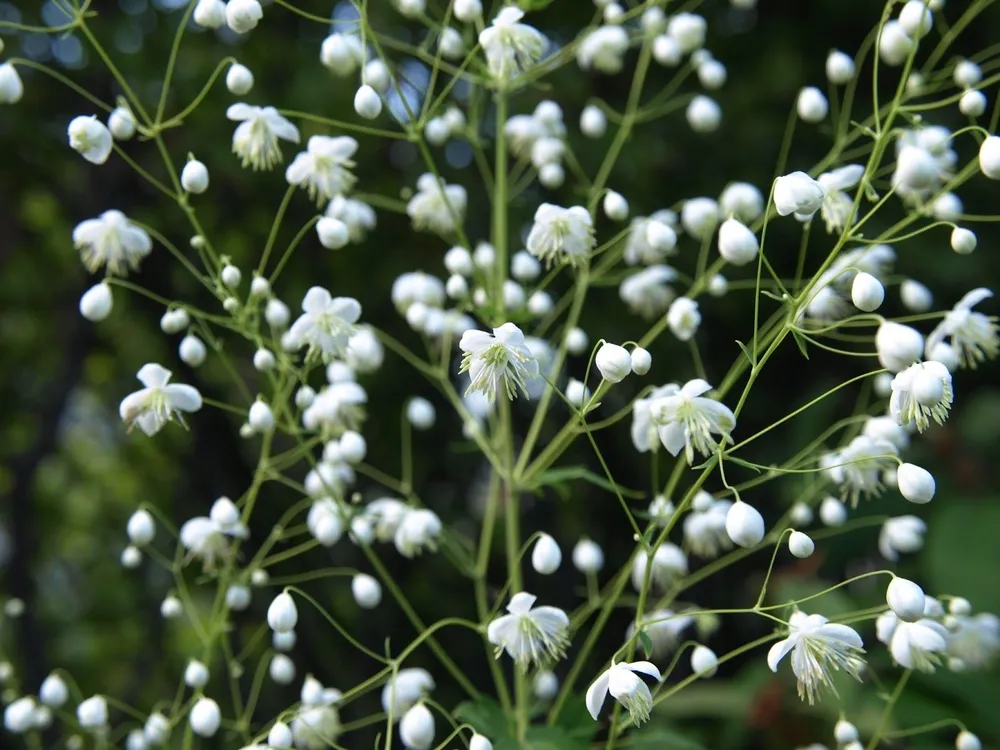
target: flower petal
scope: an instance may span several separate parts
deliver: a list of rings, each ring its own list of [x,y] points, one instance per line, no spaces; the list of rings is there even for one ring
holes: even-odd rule
[[[489,623],[487,630],[487,636],[490,643],[497,646],[502,646],[508,638],[511,629],[516,627],[516,621],[517,617],[514,615],[503,615]]]
[[[229,120],[238,121],[245,121],[255,116],[260,108],[243,103],[233,103],[227,110],[226,115]]]
[[[585,700],[588,711],[594,720],[598,718],[600,711],[607,696],[609,688],[610,670],[607,670],[600,675],[590,686],[587,691]]]
[[[171,408],[182,411],[189,412],[194,412],[199,410],[202,406],[202,398],[198,390],[192,386],[183,384],[169,384],[164,387],[163,391],[167,398]]]
[[[506,610],[512,614],[517,615],[522,615],[529,612],[537,599],[537,597],[527,592],[518,592],[512,596]]]
[[[141,382],[148,388],[155,388],[162,387],[167,384],[172,374],[169,370],[156,363],[149,363],[140,368],[137,374],[137,379]]]
[[[662,678],[659,670],[653,663],[646,661],[639,661],[623,665],[627,668],[635,672],[640,672],[652,677],[658,681]]]
[[[778,666],[780,662],[792,649],[797,644],[797,639],[790,637],[774,644],[769,650],[767,658],[768,665],[772,672],[777,672]]]
[[[320,313],[326,310],[331,301],[331,296],[328,290],[322,287],[314,286],[309,289],[303,299],[302,306],[303,311],[309,313]]]

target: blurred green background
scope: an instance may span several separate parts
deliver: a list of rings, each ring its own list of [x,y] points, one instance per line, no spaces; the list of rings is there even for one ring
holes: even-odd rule
[[[176,358],[177,339],[159,332],[160,306],[117,292],[112,317],[96,327],[77,314],[78,297],[91,284],[71,244],[75,224],[113,207],[156,227],[180,247],[188,247],[185,218],[116,157],[97,169],[67,149],[65,125],[92,105],[43,75],[22,67],[25,99],[0,113],[0,405],[0,592],[26,602],[25,616],[0,623],[0,650],[15,663],[21,689],[32,692],[53,667],[68,669],[85,692],[120,696],[143,711],[172,695],[196,643],[182,623],[162,621],[158,608],[173,581],[148,559],[136,572],[119,567],[126,520],[140,502],[155,504],[177,522],[205,513],[216,496],[242,494],[250,479],[257,442],[242,440],[232,416],[207,407],[193,419],[191,432],[170,428],[152,440],[125,434],[116,409],[142,363],[158,361],[213,399],[237,399],[217,360],[193,371]],[[732,179],[769,185],[790,108],[801,85],[825,86],[823,59],[834,46],[852,53],[877,21],[882,5],[865,0],[816,0],[795,4],[762,0],[759,10],[741,11],[715,0],[700,6],[709,23],[708,47],[729,69],[729,82],[716,96],[725,113],[718,133],[696,136],[679,111],[635,132],[609,181],[641,215],[699,195],[717,196]],[[955,376],[956,406],[948,423],[917,440],[905,457],[934,471],[939,491],[931,506],[911,507],[892,491],[856,513],[921,514],[929,524],[926,549],[897,566],[933,594],[965,594],[977,610],[1000,612],[1000,468],[1000,394],[995,363]],[[654,719],[648,747],[783,748],[831,739],[835,701],[809,709],[800,705],[786,667],[775,677],[755,652],[668,703]],[[232,54],[252,69],[257,83],[245,100],[352,120],[353,79],[337,79],[318,63],[319,44],[330,30],[271,4],[260,27],[244,39],[195,29],[184,40],[167,111],[176,111],[191,100],[220,59]],[[362,380],[369,393],[369,462],[396,474],[400,452],[399,413],[407,398],[422,394],[440,407],[437,426],[414,446],[416,487],[439,515],[471,537],[488,473],[459,437],[459,422],[429,385],[389,353],[383,370]],[[232,98],[220,82],[195,114],[165,136],[176,165],[191,151],[211,169],[211,192],[193,202],[216,247],[248,271],[256,262],[285,189],[282,169],[260,175],[241,170],[229,147],[233,126],[223,115]],[[327,252],[310,232],[275,289],[294,311],[306,287],[316,283],[362,300],[364,320],[411,344],[419,343],[392,307],[389,286],[401,271],[420,269],[443,276],[441,239],[411,233],[406,217],[379,210],[378,227],[364,245]],[[566,564],[549,579],[529,575],[528,588],[542,600],[571,608],[582,581],[567,559],[573,542],[585,533],[604,546],[610,570],[629,555],[632,535],[613,495],[579,482],[565,498],[554,492],[524,501],[523,529],[545,529],[563,545]],[[140,96],[155,103],[181,1],[101,0],[93,27]],[[804,361],[790,340],[773,360],[741,417],[737,435],[748,435],[875,362],[819,355]],[[1000,276],[995,225],[980,224],[978,252],[962,258],[951,252],[944,227],[897,247],[896,273],[928,283],[941,310],[975,286],[995,285]],[[955,675],[944,672],[913,680],[896,714],[902,727],[956,715],[986,740],[1000,742],[994,704],[1000,685],[995,672]],[[511,113],[529,112],[546,96],[562,104],[575,152],[593,175],[611,138],[581,140],[575,123],[591,96],[622,107],[630,78],[587,75],[572,64],[513,100]],[[475,616],[470,582],[453,576],[440,556],[408,562],[387,548],[383,558],[426,622],[446,615]],[[782,555],[776,596],[820,587],[879,566],[874,527],[823,545],[810,566],[791,566]],[[698,341],[711,382],[719,381],[752,333],[752,294],[736,290],[721,300],[705,299]],[[50,64],[108,102],[121,92],[80,38],[1,32],[7,52]],[[293,657],[299,669],[343,690],[376,668],[337,637],[315,612],[304,612]],[[414,632],[389,596],[373,614],[357,610],[346,579],[330,579],[306,587],[375,650],[389,637],[398,652]],[[398,198],[424,170],[413,148],[360,138],[357,190]],[[782,461],[852,408],[859,390],[846,389],[747,453],[762,462]],[[690,598],[705,607],[750,605],[759,588],[766,555],[760,555],[697,586]],[[593,290],[582,322],[592,341],[636,339],[648,325],[627,312],[613,287]],[[607,414],[645,385],[694,377],[687,348],[666,335],[652,347],[654,369],[644,380],[626,381],[606,402]],[[165,298],[213,304],[162,248],[156,248],[134,279]],[[631,449],[627,421],[597,437],[614,475],[627,487],[649,488],[649,462]],[[585,0],[558,0],[528,19],[559,43],[569,42],[595,15]],[[466,230],[472,242],[489,237],[489,210],[474,167],[443,166],[444,174],[471,191]],[[329,565],[367,565],[346,540],[332,550],[315,550],[271,572],[283,575]],[[810,167],[830,146],[828,128],[799,125],[788,170]],[[1000,14],[994,6],[961,35],[951,52],[972,56],[1000,36]],[[263,491],[247,553],[297,496],[275,484]],[[763,620],[727,618],[709,643],[719,654],[769,631]],[[786,220],[768,232],[767,254],[784,274],[792,274],[797,246],[796,226]],[[53,2],[0,2],[0,19],[52,25],[65,21]],[[446,643],[476,685],[491,689],[481,645],[461,634]],[[581,199],[570,187],[554,193],[534,187],[510,205],[514,229],[529,221],[540,199],[568,205]],[[789,478],[747,497],[774,521],[804,487]],[[879,603],[879,585],[845,589],[815,605],[824,615]],[[870,726],[882,708],[871,687],[842,686],[850,717]],[[272,593],[258,592],[249,611],[234,616],[237,650],[257,632]],[[624,609],[614,615],[585,675],[595,673],[618,645],[631,617]],[[970,214],[995,211],[997,185],[977,178],[959,192]],[[384,0],[368,5],[376,29],[411,39],[420,38]],[[256,716],[265,721],[297,699],[299,679],[290,687],[268,684]],[[462,696],[425,649],[413,658],[438,678],[437,700],[450,707]],[[315,210],[303,193],[292,202],[277,241],[286,243]],[[158,177],[164,173],[151,143],[127,143],[128,153]],[[871,627],[863,633],[880,675],[892,675]],[[948,731],[898,744],[919,749],[951,746]],[[249,382],[256,382],[244,341],[229,347]],[[692,273],[698,248],[683,238],[677,268]],[[830,242],[816,225],[809,261],[815,268]],[[301,6],[322,15],[346,13],[347,6],[313,0]],[[933,121],[956,129],[964,123],[955,109],[938,110]],[[591,450],[582,443],[561,462],[594,464]],[[855,118],[870,114],[870,84],[860,86]],[[345,711],[345,721],[377,709],[374,696]],[[215,663],[209,694],[224,696],[223,664]],[[673,73],[654,66],[647,91],[657,91]],[[371,497],[390,493],[363,478],[356,489]],[[963,163],[975,156],[976,144],[966,138],[957,147]],[[952,22],[969,4],[950,1],[943,15]],[[894,289],[890,291],[885,314],[903,314]],[[257,663],[255,654],[240,685],[245,692]],[[491,583],[502,586],[503,566],[498,558]],[[467,155],[450,146],[450,159],[461,166]],[[574,360],[568,370],[579,377],[586,360]],[[601,219],[599,237],[617,231]],[[303,140],[320,129],[302,123]]]

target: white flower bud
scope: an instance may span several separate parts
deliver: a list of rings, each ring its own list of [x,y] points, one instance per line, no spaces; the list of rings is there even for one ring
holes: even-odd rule
[[[956,750],[982,750],[982,744],[978,737],[974,734],[966,730],[962,730],[956,737],[955,742],[955,746]]]
[[[895,576],[888,586],[886,594],[886,601],[892,611],[902,620],[912,622],[923,618],[926,598],[924,593],[920,586],[909,580]]]
[[[696,95],[689,103],[685,112],[685,116],[689,125],[694,132],[701,133],[708,133],[716,131],[721,123],[722,111],[719,105],[712,99],[703,95]]]
[[[349,464],[357,464],[364,460],[367,452],[367,444],[363,436],[356,431],[350,430],[343,433],[339,440],[339,446],[341,454],[341,458]]]
[[[851,723],[841,718],[835,725],[834,730],[834,737],[839,745],[844,745],[858,740],[859,736],[857,728]]]
[[[699,81],[706,89],[713,90],[719,89],[725,84],[727,77],[727,72],[725,66],[720,62],[713,59],[709,59],[697,66],[697,74]]]
[[[78,705],[76,713],[78,722],[83,729],[96,729],[104,727],[107,723],[108,719],[108,711],[106,699],[102,696],[96,695],[85,700]]]
[[[82,316],[89,321],[98,322],[105,320],[111,313],[113,306],[113,298],[110,285],[105,282],[101,282],[88,289],[81,297],[79,303],[79,309]]]
[[[677,240],[677,235],[675,230],[664,222],[653,220],[648,220],[645,225],[645,237],[646,241],[651,247],[660,252],[666,253],[672,250],[676,246]]]
[[[228,26],[237,34],[243,34],[247,33],[257,26],[263,15],[263,12],[259,0],[228,0],[226,7],[226,18]]]
[[[557,163],[547,163],[540,168],[538,173],[539,181],[544,187],[554,190],[562,186],[565,180],[565,173],[563,167]]]
[[[825,195],[825,190],[819,183],[804,172],[798,171],[777,178],[773,191],[773,199],[775,207],[779,215],[784,216],[794,214],[798,217],[808,218],[821,208]]]
[[[828,495],[820,504],[819,515],[821,522],[828,527],[834,527],[839,526],[846,522],[847,518],[847,509],[843,502],[837,498]]]
[[[969,90],[964,93],[959,101],[959,110],[962,114],[973,118],[982,116],[986,111],[988,105],[988,101],[984,93],[978,90]]]
[[[704,45],[707,28],[707,22],[702,16],[686,12],[682,12],[671,17],[668,24],[668,34],[680,44],[685,53],[690,53],[700,48]]]
[[[557,695],[559,688],[559,682],[557,677],[551,670],[542,670],[535,674],[532,684],[532,689],[536,698],[541,701],[550,701]]]
[[[904,498],[916,504],[924,504],[929,502],[933,499],[936,489],[936,484],[934,478],[926,469],[910,463],[904,463],[897,468],[897,486]]]
[[[192,659],[186,666],[184,674],[184,681],[187,686],[197,690],[204,687],[208,683],[210,675],[208,667],[200,661]]]
[[[316,228],[318,237],[320,242],[325,248],[335,250],[345,247],[348,243],[350,239],[350,234],[348,225],[339,219],[324,216],[317,221]]]
[[[885,293],[884,288],[877,278],[865,272],[859,272],[854,278],[851,291],[852,301],[857,308],[865,312],[872,312],[880,307],[884,299]]]
[[[305,409],[312,405],[315,399],[316,394],[314,389],[307,385],[301,387],[296,391],[295,398],[295,404],[300,409]]]
[[[3,720],[5,728],[13,734],[22,734],[36,728],[36,713],[38,709],[33,698],[25,696],[12,701],[5,707]],[[5,691],[5,698],[8,696]]]
[[[550,575],[558,569],[562,560],[561,550],[554,538],[543,532],[538,538],[533,548],[531,562],[535,571],[543,575]]]
[[[635,347],[630,354],[631,360],[631,370],[637,375],[641,376],[648,373],[652,365],[651,355],[646,349],[639,347]]]
[[[603,378],[611,383],[620,383],[631,371],[631,357],[628,351],[622,347],[611,343],[603,343],[595,357],[595,363]]]
[[[378,94],[372,86],[365,84],[358,88],[354,98],[354,108],[357,114],[362,117],[369,120],[377,118],[381,112],[382,108],[382,101]]]
[[[293,734],[289,726],[285,722],[277,721],[272,727],[268,734],[267,743],[268,746],[277,750],[288,750],[293,745]]]
[[[249,410],[248,415],[248,423],[253,430],[258,433],[265,433],[273,429],[275,422],[273,411],[266,403],[260,400],[256,400]]]
[[[239,308],[239,301],[234,297],[230,296],[223,300],[223,309],[227,312],[234,315]]]
[[[210,698],[202,697],[193,706],[189,715],[189,724],[194,733],[202,737],[213,737],[218,730],[221,723],[221,714],[218,704]],[[231,5],[234,0],[229,0]]]
[[[450,274],[466,277],[472,276],[475,271],[475,265],[469,252],[465,247],[456,246],[449,249],[446,253],[444,259],[444,265]],[[512,274],[517,278],[516,274],[513,274],[513,268],[516,264],[518,254],[512,258]],[[528,258],[532,257],[528,254],[524,253]]]
[[[951,236],[951,247],[956,253],[964,255],[972,253],[977,248],[977,238],[975,233],[968,229],[960,227],[953,228]]]
[[[806,534],[797,530],[790,533],[788,541],[788,548],[791,554],[798,558],[807,558],[811,556],[815,549],[815,545],[812,539]]]
[[[196,335],[190,334],[183,338],[178,349],[181,360],[190,366],[197,367],[201,365],[206,359],[207,351],[204,343]]]
[[[199,0],[192,15],[194,23],[204,28],[213,29],[217,29],[226,23],[226,10],[224,0]]]
[[[567,332],[565,340],[567,351],[574,356],[579,356],[587,349],[589,342],[587,335],[580,327],[574,327]]]
[[[573,378],[570,378],[567,383],[565,391],[565,396],[572,406],[579,408],[583,406],[589,399],[591,395],[590,391],[583,382]]]
[[[58,674],[52,673],[42,683],[39,689],[38,697],[41,702],[46,705],[53,708],[58,708],[64,705],[68,699],[69,695],[68,688],[64,680]]]
[[[290,651],[295,645],[297,638],[295,631],[279,633],[276,632],[272,634],[272,646],[277,651]]]
[[[971,602],[963,597],[954,597],[949,600],[948,610],[950,614],[958,616],[966,616],[972,613],[972,608]]]
[[[277,684],[286,685],[294,681],[296,674],[296,669],[293,661],[287,654],[279,653],[273,656],[269,666],[269,674],[272,680]]]
[[[204,193],[207,189],[209,185],[209,173],[206,166],[200,161],[192,159],[187,162],[182,170],[180,179],[183,189],[189,193],[198,194]]]
[[[746,548],[753,547],[760,543],[765,533],[764,521],[761,515],[756,509],[744,502],[737,500],[729,509],[726,516],[725,528],[728,535],[735,544]]]
[[[414,428],[420,430],[429,430],[434,424],[436,420],[436,414],[434,406],[424,398],[414,397],[407,403],[406,412],[407,419]]]
[[[232,584],[227,588],[225,600],[228,608],[234,611],[242,611],[248,608],[251,602],[251,592],[249,587],[243,584]]]
[[[286,632],[294,630],[298,620],[298,615],[296,605],[290,594],[284,591],[275,597],[269,606],[267,614],[267,621],[270,628],[276,632]]]
[[[737,266],[743,266],[756,259],[759,248],[758,240],[751,230],[735,218],[729,218],[720,226],[718,238],[718,247],[720,255],[728,262]]]
[[[665,67],[675,67],[680,64],[684,53],[678,41],[668,34],[662,34],[654,38],[652,45],[652,55],[656,62]]]
[[[238,267],[228,264],[222,268],[220,276],[222,283],[226,286],[230,288],[238,287],[242,279],[242,275]]]
[[[471,738],[469,744],[469,750],[493,750],[493,745],[491,741],[483,735],[476,733],[474,733]]]
[[[130,545],[123,549],[120,558],[120,563],[124,569],[135,569],[142,563],[142,553],[137,547]]]
[[[175,619],[183,613],[183,607],[179,599],[174,596],[168,596],[161,602],[160,611],[161,616],[165,619]]]
[[[451,134],[448,124],[442,117],[430,118],[425,126],[424,131],[424,136],[428,143],[435,146],[440,146],[446,143]]]
[[[527,309],[534,317],[541,317],[549,313],[552,309],[554,305],[552,298],[547,292],[540,290],[531,294],[527,301]]]
[[[885,321],[880,325],[875,337],[876,349],[880,364],[891,372],[895,373],[902,371],[922,357],[924,348],[924,339],[921,333],[912,327],[890,321]]]
[[[480,0],[455,0],[453,6],[453,13],[456,19],[466,23],[471,23],[482,17],[483,8]]]
[[[988,178],[996,180],[1000,178],[1000,136],[993,135],[986,138],[981,145],[978,156],[980,171]]]
[[[407,750],[429,750],[433,743],[435,732],[435,724],[433,716],[423,703],[417,703],[404,714],[399,726],[400,739]]]
[[[581,132],[584,136],[595,139],[601,137],[605,134],[607,126],[607,120],[603,111],[598,107],[594,105],[589,105],[581,112],[580,125]]]
[[[290,319],[290,311],[286,304],[277,299],[270,299],[265,308],[265,318],[268,324],[273,328],[279,330],[286,328]]]
[[[15,67],[10,63],[4,63],[0,65],[0,104],[13,104],[18,102],[22,98],[24,90],[22,81]]]
[[[827,77],[830,82],[836,84],[844,84],[851,80],[855,74],[855,67],[853,59],[842,51],[834,50],[828,54],[825,68]]]
[[[260,348],[254,353],[253,360],[254,368],[261,372],[268,372],[274,369],[276,362],[275,355],[269,350],[265,348]]]
[[[113,110],[108,119],[108,127],[114,139],[118,141],[126,141],[132,138],[136,131],[136,123],[133,114],[128,108],[120,106]]]
[[[807,526],[813,521],[813,511],[806,503],[799,501],[794,504],[790,510],[790,518],[792,523],[796,526]]]
[[[177,307],[177,309],[169,310],[162,315],[160,322],[161,329],[164,333],[171,334],[178,333],[186,328],[190,323],[190,318],[186,310]]]
[[[908,0],[899,13],[899,24],[911,39],[918,40],[927,34],[933,26],[933,14],[926,4],[926,0]]]
[[[920,282],[910,279],[903,281],[900,287],[900,295],[902,303],[908,310],[918,313],[925,312],[930,309],[933,303],[933,296],[930,290]]]
[[[692,651],[690,659],[692,671],[701,677],[706,678],[710,678],[716,673],[718,664],[718,658],[714,651],[707,647],[699,644]]]
[[[827,115],[829,111],[829,105],[827,100],[823,93],[816,87],[809,86],[800,90],[797,100],[796,106],[799,117],[804,121],[810,123],[817,123],[822,121]]]
[[[714,297],[722,297],[728,292],[728,281],[722,274],[715,274],[710,278],[707,286],[707,290],[710,295]]]
[[[367,574],[359,573],[353,577],[351,584],[352,593],[357,604],[364,609],[373,609],[380,603],[382,596],[382,591],[379,582],[373,577]]]
[[[242,96],[250,92],[254,84],[254,78],[252,73],[248,67],[239,63],[233,63],[227,71],[226,80],[226,85],[229,91],[235,95]]]
[[[673,334],[681,341],[687,341],[693,338],[701,322],[701,316],[698,310],[698,303],[687,297],[679,297],[672,302],[667,314],[667,322]]]
[[[90,163],[100,165],[105,163],[109,157],[112,150],[112,136],[108,128],[94,116],[80,116],[74,118],[69,124],[67,131],[69,145]]]
[[[600,546],[595,542],[587,538],[583,538],[577,542],[573,549],[572,556],[572,561],[575,568],[583,573],[597,573],[604,567],[604,555]]]
[[[883,26],[881,36],[879,40],[879,53],[882,60],[885,64],[894,67],[902,65],[912,50],[914,43],[897,20],[890,20]]]
[[[143,728],[143,735],[147,744],[152,745],[161,745],[166,743],[169,738],[170,725],[168,719],[161,712],[153,712],[147,719]]]
[[[143,508],[133,513],[129,519],[127,525],[127,534],[133,545],[142,546],[149,544],[155,536],[156,529],[154,520],[151,514]]]
[[[612,190],[608,190],[603,199],[603,209],[608,218],[614,221],[623,221],[629,216],[629,205],[626,199],[619,193]]]

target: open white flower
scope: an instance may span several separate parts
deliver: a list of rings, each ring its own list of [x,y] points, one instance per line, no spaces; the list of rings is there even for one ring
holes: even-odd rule
[[[863,434],[856,437],[842,450],[833,452],[823,457],[821,463],[828,477],[840,485],[842,498],[851,502],[852,507],[856,507],[861,497],[867,498],[879,495],[883,488],[882,473],[897,464],[896,457],[899,452],[895,444],[885,438],[873,438]]]
[[[864,173],[864,168],[860,165],[848,165],[820,175],[817,181],[825,192],[821,208],[821,215],[825,222],[828,232],[840,232],[855,218],[854,199],[845,191],[856,186]]]
[[[305,750],[321,750],[336,741],[342,730],[339,714],[336,704],[342,696],[341,692],[335,688],[327,688],[310,675],[305,678],[301,692],[301,706],[291,724],[291,729],[294,739],[295,747]]]
[[[896,561],[900,553],[911,553],[920,550],[924,543],[924,535],[927,528],[925,522],[918,517],[911,515],[905,515],[886,520],[881,529],[878,541],[878,549],[884,558],[891,561]]]
[[[676,252],[677,234],[674,228],[677,220],[676,213],[667,209],[656,212],[649,217],[637,216],[630,222],[629,231],[623,258],[627,265],[645,264],[650,265],[661,262],[664,258]]]
[[[463,186],[452,184],[447,184],[430,173],[424,173],[417,181],[417,191],[412,197],[407,205],[407,214],[411,218],[414,228],[418,230],[427,230],[440,234],[452,234],[463,221],[467,204],[467,192]]]
[[[647,267],[639,272],[624,279],[619,286],[619,296],[632,312],[636,313],[647,319],[651,319],[665,313],[676,296],[675,290],[668,284],[677,278],[677,272],[670,266],[658,264]]]
[[[622,70],[624,53],[628,50],[629,40],[627,31],[620,25],[604,25],[588,33],[577,48],[577,62],[581,69],[586,70],[594,69],[607,74],[616,74]]]
[[[68,126],[68,135],[69,145],[91,163],[100,165],[106,162],[112,150],[113,141],[111,133],[106,125],[94,116],[76,116]]]
[[[652,695],[647,685],[638,677],[637,673],[645,674],[659,681],[661,677],[658,667],[647,661],[640,661],[631,663],[614,663],[591,684],[586,695],[586,703],[589,713],[596,720],[609,692],[627,710],[636,726],[648,720],[652,706]]]
[[[202,399],[198,390],[189,385],[169,383],[171,372],[158,364],[152,363],[142,366],[136,376],[145,387],[124,398],[120,405],[120,417],[131,427],[136,425],[146,434],[151,436],[160,431],[167,422],[176,419],[183,424],[181,413],[198,411],[202,405]]]
[[[1000,330],[995,319],[984,314],[971,310],[975,305],[993,296],[993,292],[986,288],[977,288],[966,294],[926,338],[925,350],[929,358],[937,345],[948,340],[958,356],[959,365],[964,368],[975,368],[978,362],[997,357],[1000,352]]]
[[[640,627],[650,638],[652,650],[650,655],[658,658],[664,656],[678,646],[685,630],[695,623],[695,618],[692,614],[685,612],[676,613],[668,609],[658,609],[646,613],[640,619]],[[626,631],[626,640],[631,640],[635,634],[635,623],[633,619]]]
[[[949,632],[940,622],[927,618],[922,618],[914,622],[903,621],[891,610],[879,616],[876,621],[876,631],[878,640],[888,645],[895,663],[907,669],[914,669],[925,672],[932,672],[940,662],[940,655],[947,650]]]
[[[255,171],[260,169],[269,170],[283,159],[278,140],[282,139],[297,143],[300,139],[299,131],[292,123],[279,114],[274,107],[263,107],[253,106],[243,103],[235,103],[228,108],[226,115],[229,120],[240,122],[233,134],[232,151],[241,158],[242,167],[250,165]]]
[[[527,592],[520,592],[513,595],[506,609],[509,614],[498,617],[488,625],[487,633],[488,639],[496,648],[497,659],[505,651],[523,671],[532,663],[539,667],[550,661],[562,658],[569,643],[567,633],[569,618],[563,610],[550,606],[533,607],[537,597]]]
[[[350,337],[355,331],[354,323],[360,318],[361,310],[360,304],[356,299],[345,297],[332,297],[328,290],[318,286],[308,289],[302,304],[303,313],[292,325],[288,333],[289,339],[298,346],[308,346],[311,352],[319,352],[325,359],[344,356]]]
[[[367,394],[363,387],[355,382],[347,381],[335,383],[323,388],[315,397],[312,403],[303,411],[302,418],[303,425],[308,429],[322,429],[333,434],[339,434],[346,430],[356,429],[364,419],[364,406],[367,402]]]
[[[129,270],[137,270],[141,259],[150,253],[152,246],[151,238],[146,231],[132,223],[121,211],[109,210],[101,214],[98,218],[86,220],[77,225],[73,232],[74,245],[80,251],[82,260],[87,270],[93,273],[105,265],[110,275],[126,276]]]
[[[442,530],[442,525],[440,519],[433,511],[426,509],[407,509],[396,530],[394,537],[394,543],[398,552],[405,557],[412,558],[426,549],[433,551],[437,549],[437,541]]]
[[[948,655],[961,661],[963,667],[967,669],[977,669],[986,667],[992,664],[1000,653],[1000,618],[991,613],[984,612],[973,615],[951,615],[948,619],[949,638],[948,643]]]
[[[325,214],[328,217],[341,220],[348,228],[350,242],[359,243],[363,241],[367,232],[373,230],[376,226],[376,214],[373,208],[362,201],[340,195],[334,195],[327,208]]]
[[[655,452],[659,449],[660,443],[657,424],[653,419],[651,406],[659,400],[668,396],[676,395],[681,390],[679,385],[672,383],[653,389],[647,397],[636,399],[633,405],[633,417],[631,429],[631,437],[634,446],[639,453]]]
[[[796,218],[802,221],[807,221],[822,207],[825,196],[825,191],[822,185],[804,172],[798,171],[777,178],[773,190],[773,201],[778,214],[782,216],[794,213]]]
[[[730,435],[737,422],[732,411],[722,403],[701,396],[712,389],[710,385],[702,379],[695,379],[686,383],[676,394],[657,399],[650,404],[651,419],[657,424],[659,437],[664,447],[675,457],[684,449],[688,463],[693,463],[695,450],[705,456],[710,455],[719,446],[712,434],[720,435],[724,441],[733,442]]]
[[[555,261],[561,261],[573,265],[582,262],[593,248],[595,243],[593,224],[589,213],[582,205],[566,208],[543,202],[535,213],[533,226],[526,240],[526,249],[534,256],[545,262],[548,268]]]
[[[479,42],[485,53],[490,74],[499,79],[510,80],[537,62],[544,53],[547,42],[545,36],[532,26],[520,22],[524,15],[523,11],[514,6],[507,6],[501,10],[490,25],[479,33]]]
[[[471,382],[466,391],[467,395],[480,390],[491,403],[501,391],[511,400],[515,398],[518,388],[527,396],[527,381],[539,377],[539,365],[527,347],[522,331],[512,323],[505,323],[491,333],[471,329],[462,335],[459,346],[464,353],[460,371],[469,373]]]
[[[352,158],[359,145],[354,138],[347,136],[332,137],[315,135],[310,137],[307,143],[307,150],[298,154],[286,170],[286,180],[292,185],[305,186],[310,197],[320,203],[351,190],[357,179],[350,170],[355,166]]]
[[[861,655],[864,651],[862,639],[855,630],[845,625],[830,623],[827,618],[816,614],[810,616],[796,610],[789,619],[789,636],[771,646],[767,658],[768,664],[772,672],[777,672],[780,661],[791,652],[792,670],[798,681],[799,697],[813,705],[821,688],[825,687],[835,692],[831,677],[831,671],[845,671],[858,680],[865,663]]]
[[[899,425],[906,426],[913,424],[920,433],[926,430],[932,419],[939,424],[943,424],[947,417],[953,399],[951,374],[946,366],[934,360],[921,363],[916,363],[895,375],[891,384],[890,413]]]

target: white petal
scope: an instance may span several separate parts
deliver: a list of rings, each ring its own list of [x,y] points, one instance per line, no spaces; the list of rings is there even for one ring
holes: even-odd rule
[[[610,670],[607,670],[598,677],[590,686],[586,694],[586,705],[589,712],[593,719],[597,720],[601,709],[608,693],[610,676]]]
[[[156,363],[150,363],[145,365],[137,372],[137,379],[149,388],[153,388],[162,387],[167,384],[172,374],[169,370]]]
[[[256,115],[258,108],[244,103],[233,103],[227,110],[226,115],[229,120],[238,121],[245,121]]]
[[[681,424],[677,422],[673,422],[658,427],[658,434],[663,445],[672,456],[677,456],[684,449],[686,442],[685,430]]]
[[[494,645],[499,646],[503,645],[507,639],[512,627],[516,632],[517,622],[517,616],[513,615],[505,615],[496,619],[489,623],[487,631],[488,641]]]
[[[302,310],[308,313],[316,313],[323,312],[331,302],[331,296],[328,290],[322,287],[314,286],[309,289],[303,299]]]
[[[168,402],[173,409],[188,412],[194,412],[199,410],[202,406],[202,398],[198,390],[192,386],[181,384],[170,384],[162,388],[168,399]]]
[[[772,672],[777,672],[778,666],[780,662],[792,649],[796,644],[797,640],[790,637],[774,644],[769,650],[767,660],[769,666]]]
[[[640,672],[650,676],[658,681],[662,678],[660,672],[656,666],[650,662],[646,661],[640,661],[623,665],[627,668],[635,672]]]
[[[522,615],[529,612],[537,599],[534,595],[526,592],[518,592],[512,596],[510,601],[507,607],[507,611],[515,615]]]

